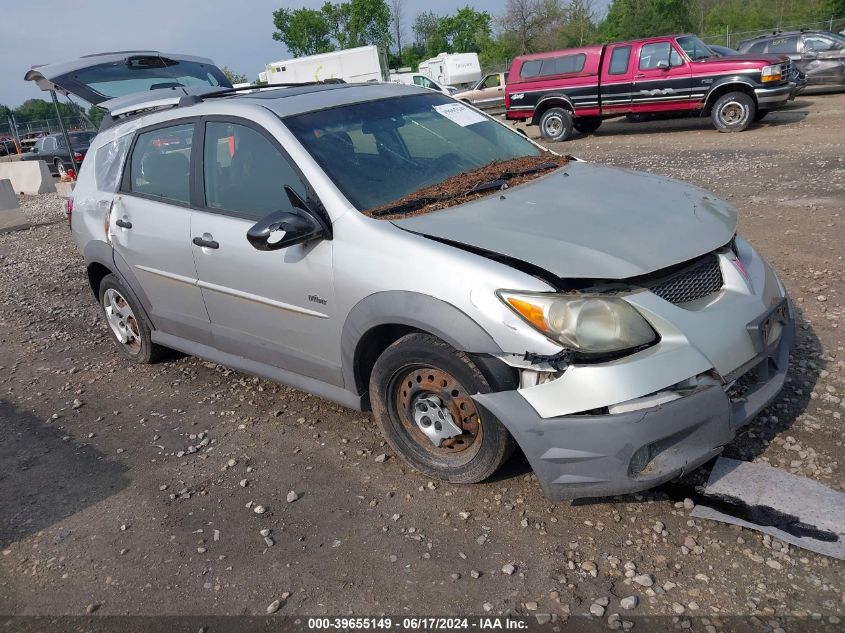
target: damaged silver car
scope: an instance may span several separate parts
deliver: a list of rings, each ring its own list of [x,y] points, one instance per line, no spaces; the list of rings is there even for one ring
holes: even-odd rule
[[[708,192],[677,181],[558,156],[466,104],[422,88],[392,84],[303,85],[243,94],[221,85],[212,71],[205,86],[181,80],[198,72],[179,73],[179,56],[166,56],[167,62],[144,61],[149,92],[98,100],[110,112],[85,161],[73,197],[71,229],[115,344],[130,362],[153,362],[168,347],[299,388],[357,410],[371,410],[394,451],[425,476],[463,484],[488,479],[519,446],[551,499],[632,493],[678,477],[716,456],[744,424],[776,397],[784,382],[793,335],[793,313],[784,288],[769,265],[736,232],[737,210]],[[42,66],[31,73],[42,86],[61,86],[61,76]],[[133,64],[116,64],[108,81],[134,70]]]

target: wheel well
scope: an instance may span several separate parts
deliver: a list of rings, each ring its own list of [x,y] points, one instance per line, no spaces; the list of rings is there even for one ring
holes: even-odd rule
[[[548,99],[540,104],[535,109],[532,118],[532,124],[537,125],[545,112],[549,109],[555,107],[561,107],[573,113],[574,113],[571,103],[563,99]]]
[[[716,87],[708,94],[702,114],[704,116],[709,116],[716,101],[722,96],[730,92],[742,92],[749,95],[754,101],[756,106],[757,102],[754,90],[748,85],[744,83],[730,83]]]
[[[354,356],[354,363],[355,385],[357,393],[367,393],[371,373],[376,361],[389,346],[405,335],[418,330],[409,326],[394,324],[387,324],[374,327],[365,333],[358,342]]]
[[[367,393],[370,377],[376,361],[387,348],[405,335],[416,332],[431,334],[420,329],[405,325],[395,324],[385,324],[373,328],[366,332],[357,345],[354,356],[354,364],[355,386],[357,393]],[[490,384],[499,389],[516,389],[518,385],[518,376],[516,370],[494,357],[486,354],[469,354],[479,369],[485,376]],[[365,398],[365,410],[369,408],[369,399]]]
[[[95,262],[90,264],[87,269],[89,284],[94,295],[99,301],[99,288],[103,278],[112,273],[107,267],[99,263]]]

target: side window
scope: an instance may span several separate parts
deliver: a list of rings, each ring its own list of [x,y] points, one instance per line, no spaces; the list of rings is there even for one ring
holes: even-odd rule
[[[54,138],[57,145],[58,149],[66,149],[66,146],[65,141],[63,136],[62,136]]]
[[[608,74],[613,75],[618,75],[626,73],[628,70],[631,50],[631,46],[620,46],[613,49],[611,56],[609,67]]]
[[[498,74],[489,75],[485,80],[483,87],[486,88],[494,88],[500,86],[500,79]]]
[[[115,192],[118,188],[123,165],[132,139],[132,134],[126,134],[102,146],[96,150],[95,159],[95,178],[98,191]]]
[[[56,150],[57,146],[55,137],[45,137],[43,144],[43,150],[48,152]]]
[[[192,123],[162,128],[139,134],[130,159],[130,174],[129,191],[183,203],[190,203],[190,170],[191,148],[187,140],[191,137],[194,127]]]
[[[640,52],[639,69],[646,70],[657,69],[659,62],[663,61],[670,65],[679,65],[680,61],[680,56],[673,48],[669,42],[658,42],[643,45]]]
[[[207,122],[205,130],[204,159],[204,174],[206,207],[239,214],[257,220],[274,211],[285,209],[289,205],[284,190],[285,184],[304,197],[306,190],[286,158],[262,133],[244,125],[226,122]],[[345,139],[351,147],[352,142],[347,135]]]
[[[836,48],[834,42],[830,39],[825,37],[814,35],[804,35],[804,51],[828,51]]]
[[[796,53],[798,49],[798,36],[791,36],[787,37],[782,37],[770,40],[768,47],[768,53]]]
[[[755,43],[750,46],[747,53],[752,54],[763,53],[767,45],[767,41],[763,40]]]

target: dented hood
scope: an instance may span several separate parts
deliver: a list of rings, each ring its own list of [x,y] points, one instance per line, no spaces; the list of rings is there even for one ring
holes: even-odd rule
[[[731,205],[696,187],[666,178],[638,172],[574,161],[557,171],[527,183],[459,206],[414,217],[392,220],[395,225],[406,230],[507,256],[539,267],[561,278],[623,279],[653,272],[691,259],[725,245],[731,240],[736,228],[736,211]]]

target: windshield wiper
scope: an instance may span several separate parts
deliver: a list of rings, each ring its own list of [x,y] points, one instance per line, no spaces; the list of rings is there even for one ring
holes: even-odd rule
[[[369,213],[374,217],[378,217],[386,215],[408,213],[419,209],[434,203],[443,201],[457,196],[427,196],[370,211]]]
[[[482,182],[466,193],[475,193],[493,189],[498,189],[507,188],[507,181],[518,177],[552,169],[557,168],[559,164],[552,162],[548,162],[524,170],[503,172],[499,177],[493,180]]]

